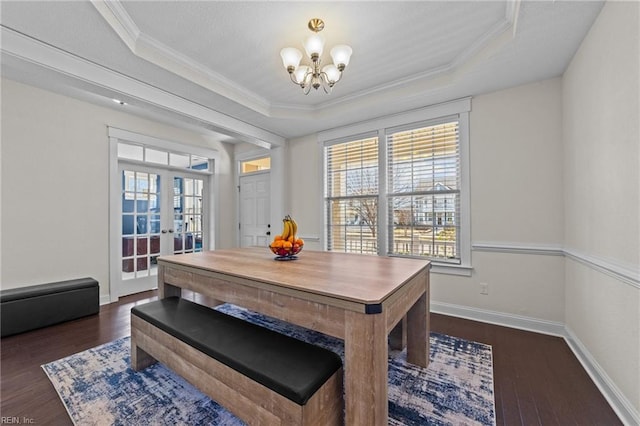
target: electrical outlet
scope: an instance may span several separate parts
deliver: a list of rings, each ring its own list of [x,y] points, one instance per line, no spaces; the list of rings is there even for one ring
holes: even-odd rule
[[[484,295],[488,295],[489,293],[489,287],[488,283],[480,283],[480,294]]]

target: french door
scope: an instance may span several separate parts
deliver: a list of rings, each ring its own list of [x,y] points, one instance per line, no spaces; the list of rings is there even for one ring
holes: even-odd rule
[[[121,179],[120,204],[121,219],[120,236],[122,247],[120,253],[120,273],[118,297],[152,289],[157,287],[157,257],[163,255],[200,252],[207,246],[205,229],[208,223],[208,177],[199,174],[172,170],[160,169],[139,165],[119,163],[119,175]]]

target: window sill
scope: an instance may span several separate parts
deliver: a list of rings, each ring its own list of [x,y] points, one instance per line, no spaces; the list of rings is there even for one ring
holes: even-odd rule
[[[471,276],[472,274],[473,267],[468,265],[460,265],[456,264],[440,263],[436,261],[427,259],[423,257],[411,256],[400,256],[391,254],[387,256],[394,257],[409,258],[423,260],[429,260],[431,263],[431,272],[439,274],[449,275],[466,276]]]
[[[432,266],[431,271],[433,273],[449,275],[466,276],[468,277],[471,276],[473,268],[471,266],[457,265],[450,265],[432,262]]]

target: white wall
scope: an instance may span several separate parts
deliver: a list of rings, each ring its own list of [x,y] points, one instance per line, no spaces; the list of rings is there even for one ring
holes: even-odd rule
[[[631,424],[640,424],[640,272],[640,141],[639,118],[640,77],[639,2],[607,2],[565,73],[563,80],[563,99],[565,214],[565,248],[575,254],[566,260],[566,323],[568,328],[589,353],[594,363],[613,383],[613,392],[619,392],[623,404],[628,404],[629,418],[635,417]],[[606,275],[602,267],[609,268]]]
[[[561,79],[554,79],[474,97],[470,114],[471,192],[472,241],[490,242],[505,247],[516,245],[530,247],[561,247],[563,234],[561,115]],[[564,262],[561,256],[474,251],[472,255],[473,273],[471,277],[432,274],[432,301],[436,304],[458,305],[555,322],[564,321]],[[322,236],[323,221],[321,153],[315,134],[289,141],[291,212],[298,222],[300,235]],[[480,295],[479,282],[489,282],[489,296]],[[317,242],[304,247],[322,249]]]
[[[220,160],[216,166],[220,172],[218,185],[220,189],[219,200],[234,200],[231,161],[233,150],[220,143],[208,142],[205,136],[135,117],[126,113],[98,106],[4,79],[2,83],[2,161],[1,284],[3,289],[88,276],[99,280],[101,296],[109,295],[109,247],[108,212],[109,198],[107,125],[165,139],[219,150]],[[235,245],[234,230],[221,225],[218,237],[220,247]],[[232,223],[235,219],[235,211],[220,208],[219,223]]]

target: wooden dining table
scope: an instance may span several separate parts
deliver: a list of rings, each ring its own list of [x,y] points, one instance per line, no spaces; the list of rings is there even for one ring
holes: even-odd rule
[[[407,347],[407,361],[426,368],[429,360],[429,273],[431,265],[427,260],[306,250],[299,254],[297,260],[277,261],[267,248],[252,247],[209,251],[197,253],[165,256],[158,257],[158,281],[160,297],[181,296],[181,289],[187,289],[221,302],[227,302],[342,339],[345,346],[344,375],[345,425],[388,425],[388,364],[389,342],[396,348]]]

